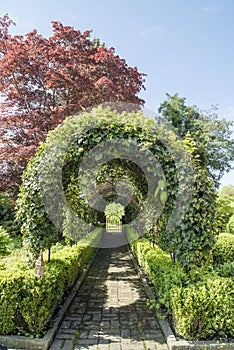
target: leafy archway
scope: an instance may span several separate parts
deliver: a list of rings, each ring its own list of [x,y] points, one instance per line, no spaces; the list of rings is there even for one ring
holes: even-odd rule
[[[124,216],[125,212],[124,206],[119,203],[112,202],[107,205],[105,209],[106,223],[106,230],[109,232],[114,231],[115,233],[117,229],[118,232],[122,232],[122,217]]]
[[[107,203],[107,198],[112,196],[113,192],[109,191],[101,196],[97,186],[106,188],[106,182],[111,182],[117,189],[114,193],[119,201],[137,208],[135,216],[130,224],[135,226],[140,236],[145,235],[169,252],[174,260],[178,258],[184,266],[195,263],[202,263],[207,257],[214,242],[213,209],[215,194],[212,182],[208,178],[205,170],[199,168],[199,162],[191,156],[192,152],[189,141],[183,142],[176,136],[170,126],[146,117],[140,112],[118,112],[108,107],[98,107],[74,117],[67,118],[64,123],[48,134],[46,142],[42,144],[35,157],[30,161],[24,174],[18,201],[18,218],[21,222],[23,237],[30,250],[37,253],[41,249],[51,247],[63,234],[77,241],[95,226]],[[130,195],[124,196],[126,191],[117,190],[120,181],[128,182]]]

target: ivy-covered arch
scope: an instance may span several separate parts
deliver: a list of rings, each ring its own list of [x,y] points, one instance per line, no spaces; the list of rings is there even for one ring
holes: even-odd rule
[[[131,183],[135,200],[138,204],[140,209],[132,223],[141,235],[147,235],[152,241],[157,243],[185,266],[195,263],[202,263],[207,257],[214,242],[213,207],[215,191],[204,169],[199,169],[199,162],[194,160],[189,142],[185,143],[178,139],[170,126],[146,117],[140,112],[118,112],[108,107],[98,107],[74,117],[70,117],[48,135],[46,142],[41,145],[35,157],[30,161],[24,174],[18,200],[18,214],[25,243],[31,251],[37,253],[42,249],[48,248],[59,240],[63,234],[79,239],[94,227],[103,208],[102,198],[92,200],[93,190],[85,191],[95,181],[97,186],[105,183],[108,177],[117,183],[121,178]],[[93,178],[92,173],[95,168],[99,169]],[[121,175],[119,169],[124,169]]]

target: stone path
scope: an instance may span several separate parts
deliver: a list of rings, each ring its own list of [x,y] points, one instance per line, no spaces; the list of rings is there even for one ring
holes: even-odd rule
[[[49,350],[83,350],[87,349],[98,350],[132,350],[130,349],[139,350],[167,350],[164,337],[161,331],[157,320],[146,305],[147,298],[140,282],[127,246],[111,248],[101,248],[98,252],[86,278],[67,312],[54,340]]]

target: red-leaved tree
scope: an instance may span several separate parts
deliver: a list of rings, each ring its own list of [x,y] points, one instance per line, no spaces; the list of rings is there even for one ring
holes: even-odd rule
[[[0,189],[19,187],[21,175],[29,158],[34,155],[40,142],[44,141],[48,132],[62,122],[65,117],[76,113],[85,108],[108,101],[122,101],[141,105],[145,102],[137,96],[140,91],[144,86],[144,74],[139,73],[136,67],[129,67],[125,60],[116,55],[114,49],[99,45],[98,40],[90,40],[90,31],[81,32],[69,26],[64,26],[58,22],[52,22],[53,32],[51,37],[45,38],[34,30],[24,36],[17,35],[13,36],[9,33],[9,27],[14,24],[7,14],[0,19],[0,93],[1,97],[0,108]]]

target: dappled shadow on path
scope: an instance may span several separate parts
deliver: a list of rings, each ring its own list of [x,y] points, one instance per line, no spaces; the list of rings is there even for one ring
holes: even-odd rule
[[[59,330],[51,350],[58,350],[62,340],[68,350],[70,343],[71,349],[127,349],[156,349],[160,345],[162,349],[166,349],[165,340],[161,331],[157,320],[152,311],[146,307],[147,298],[137,274],[127,246],[104,249],[100,248],[88,274],[76,296],[67,312]]]

